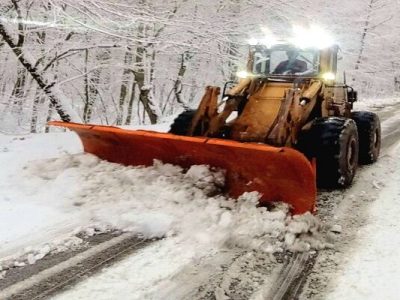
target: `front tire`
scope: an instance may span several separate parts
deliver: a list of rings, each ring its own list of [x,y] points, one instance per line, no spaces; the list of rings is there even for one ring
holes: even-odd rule
[[[196,112],[196,110],[186,110],[176,117],[173,123],[171,124],[169,132],[170,133],[178,135],[186,136],[188,135],[188,131],[191,125],[193,119]]]
[[[379,156],[381,144],[381,129],[379,117],[375,113],[364,111],[361,111],[352,113],[352,118],[355,122],[357,126],[359,137],[359,164],[370,164],[376,162]]]
[[[328,117],[326,118],[319,118],[314,120],[311,125],[311,129],[307,132],[302,133],[299,140],[299,149],[305,153],[309,157],[315,157],[317,165],[317,184],[319,187],[330,188],[345,187],[349,186],[352,182],[357,170],[359,145],[357,127],[355,122],[351,119],[339,117]]]

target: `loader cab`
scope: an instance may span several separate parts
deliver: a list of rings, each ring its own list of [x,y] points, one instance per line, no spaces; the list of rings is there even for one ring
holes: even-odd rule
[[[336,75],[337,67],[337,58],[338,46],[332,46],[326,49],[310,48],[298,48],[290,44],[281,44],[270,47],[263,45],[250,46],[250,51],[248,67],[248,71],[254,76],[260,78],[267,78],[276,81],[292,82],[299,78],[321,78],[329,74],[331,79]]]

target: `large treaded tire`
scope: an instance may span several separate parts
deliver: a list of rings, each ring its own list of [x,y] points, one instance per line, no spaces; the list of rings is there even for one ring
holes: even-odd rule
[[[196,112],[196,110],[186,110],[176,117],[173,123],[171,124],[169,132],[170,133],[178,135],[187,136],[189,128],[191,124],[193,118]]]
[[[299,138],[298,148],[307,156],[316,158],[317,170],[317,186],[325,188],[339,188],[349,186],[352,182],[356,172],[358,164],[358,152],[359,148],[357,127],[355,122],[351,119],[339,117],[328,117],[326,118],[317,118],[312,122],[310,130],[301,134]]]
[[[379,117],[375,113],[364,111],[361,111],[352,113],[352,118],[355,122],[357,126],[359,137],[359,164],[370,164],[376,162],[379,156],[381,143],[381,129]]]

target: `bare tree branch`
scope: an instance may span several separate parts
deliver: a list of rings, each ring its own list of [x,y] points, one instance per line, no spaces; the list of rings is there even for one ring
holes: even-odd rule
[[[35,80],[39,86],[45,93],[49,97],[50,101],[53,105],[62,120],[66,122],[71,122],[71,117],[62,106],[60,100],[56,97],[52,91],[53,85],[54,87],[55,82],[47,83],[42,77],[38,72],[38,71],[26,58],[18,44],[14,42],[4,26],[0,21],[0,34],[16,56],[20,62],[22,64]]]

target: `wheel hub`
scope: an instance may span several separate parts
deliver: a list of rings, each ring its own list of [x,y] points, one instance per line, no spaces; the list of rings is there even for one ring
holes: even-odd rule
[[[355,163],[356,144],[356,140],[355,139],[351,139],[348,145],[347,154],[347,158],[348,168],[352,170],[354,169],[356,161]]]

